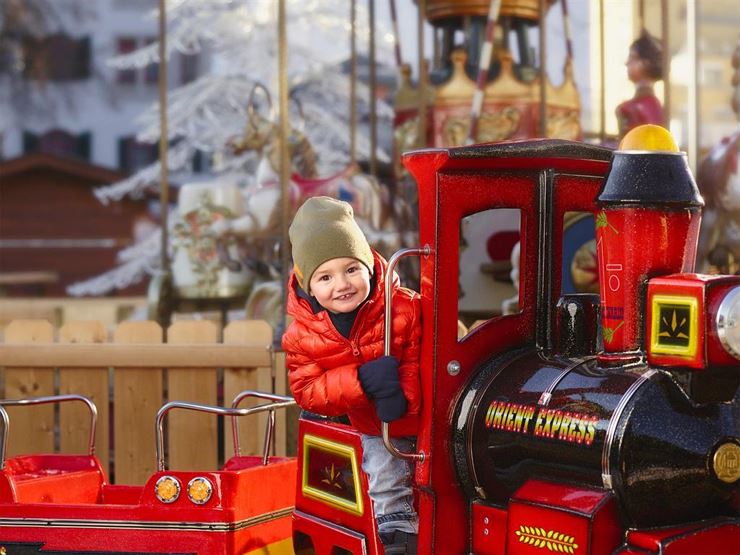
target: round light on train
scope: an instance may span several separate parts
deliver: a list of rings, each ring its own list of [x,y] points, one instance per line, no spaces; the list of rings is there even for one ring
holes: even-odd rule
[[[679,149],[670,132],[666,129],[660,126],[651,124],[646,124],[634,128],[627,133],[619,144],[619,151],[649,151],[672,152],[679,152]]]
[[[716,319],[717,331],[720,342],[726,351],[731,355],[740,360],[740,285],[731,290],[722,301],[718,310]]]
[[[213,488],[209,480],[203,477],[195,477],[188,484],[187,490],[188,496],[193,503],[200,505],[207,503],[211,497],[213,492]]]
[[[167,504],[175,502],[178,498],[180,494],[181,488],[180,482],[175,478],[171,476],[165,475],[158,479],[155,485],[155,495],[160,501]]]
[[[712,458],[712,467],[718,479],[726,483],[731,484],[735,483],[740,477],[740,446],[736,442],[730,441],[722,444],[717,447]]]

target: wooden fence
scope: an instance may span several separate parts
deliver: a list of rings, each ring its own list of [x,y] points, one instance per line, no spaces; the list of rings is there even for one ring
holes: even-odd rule
[[[155,470],[155,415],[166,401],[177,400],[229,407],[236,394],[244,390],[257,390],[285,394],[286,386],[283,355],[272,350],[272,329],[264,321],[234,321],[223,330],[223,340],[219,342],[217,325],[207,321],[183,321],[173,324],[167,331],[167,343],[163,343],[163,331],[156,322],[124,321],[114,329],[109,342],[107,329],[100,321],[79,321],[66,323],[57,332],[46,320],[14,320],[4,329],[4,343],[0,343],[0,398],[15,399],[60,394],[80,394],[91,398],[98,408],[98,426],[96,434],[96,453],[114,482],[120,484],[143,484]],[[7,408],[10,419],[8,455],[42,452],[87,452],[89,414],[81,402]],[[170,412],[165,423],[169,467],[182,470],[214,470],[233,453],[231,421],[199,412],[176,410]],[[243,454],[256,454],[262,451],[266,417],[264,413],[240,418],[240,440]],[[277,410],[276,454],[284,454],[286,442],[286,414]],[[252,406],[258,401],[245,401],[241,406]]]
[[[0,294],[0,336],[5,327],[12,321],[18,319],[44,319],[50,321],[54,327],[59,327],[68,322],[79,320],[101,320],[109,329],[118,323],[129,318],[134,312],[146,313],[147,303],[147,297],[117,297],[83,298],[61,297],[4,297]]]

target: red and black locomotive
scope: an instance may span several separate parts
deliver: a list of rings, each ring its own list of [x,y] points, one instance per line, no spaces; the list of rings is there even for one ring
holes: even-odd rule
[[[698,276],[693,270],[702,201],[685,161],[661,128],[643,129],[620,151],[566,141],[540,140],[418,151],[404,155],[404,164],[418,181],[421,247],[400,252],[390,259],[389,272],[405,254],[421,257],[423,423],[414,453],[395,453],[415,461],[415,487],[420,522],[418,553],[445,555],[636,554],[694,555],[740,552],[740,457],[738,385],[740,381],[740,276]],[[104,492],[95,497],[96,514],[137,521],[138,528],[131,541],[115,536],[117,543],[86,543],[80,531],[58,540],[69,528],[48,526],[44,511],[73,511],[77,527],[94,520],[75,497],[66,507],[0,500],[0,526],[11,515],[26,527],[11,535],[1,526],[0,539],[47,541],[57,550],[156,553],[253,553],[382,554],[362,473],[360,437],[349,426],[321,419],[300,419],[297,461],[253,461],[235,456],[219,473],[204,474],[214,490],[196,509],[184,500],[157,505],[163,477],[187,486],[198,476],[161,469],[142,490],[111,490],[116,507],[107,506]],[[458,333],[462,229],[468,217],[494,218],[498,210],[518,210],[520,239],[518,311],[484,318],[464,336]],[[571,260],[564,260],[564,236],[574,213],[594,216],[600,295],[563,293],[563,272],[570,271]],[[246,506],[257,498],[239,487],[263,487],[266,501],[258,512]],[[283,507],[292,500],[292,530],[287,532]],[[12,483],[12,463],[2,471]],[[178,537],[176,522],[189,524]],[[295,485],[285,474],[296,471]],[[96,487],[106,491],[104,476]]]

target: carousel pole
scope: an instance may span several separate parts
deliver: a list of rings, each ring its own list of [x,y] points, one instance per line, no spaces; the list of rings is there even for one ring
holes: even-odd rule
[[[172,312],[175,306],[170,263],[168,252],[168,224],[169,194],[168,171],[168,134],[167,101],[168,79],[166,5],[166,0],[159,0],[159,46],[158,51],[159,57],[158,90],[160,135],[159,140],[160,184],[160,224],[161,228],[160,263],[160,270],[151,277],[147,292],[148,302],[148,319],[156,321],[161,325],[165,341]]]
[[[377,86],[376,63],[375,26],[375,0],[368,0],[369,16],[369,59],[370,103],[369,107],[370,111],[370,169],[370,173],[373,177],[377,177],[377,160],[376,156],[377,146],[377,105],[376,96]]]
[[[400,68],[402,65],[402,57],[401,53],[400,40],[397,17],[396,7],[395,0],[389,0],[389,5],[392,28],[394,43],[394,51],[397,68]]]
[[[497,22],[502,0],[491,0],[489,7],[489,12],[479,59],[479,68],[476,83],[476,88],[471,109],[471,119],[467,141],[469,145],[476,141],[479,120],[482,110],[485,92],[485,87],[488,76],[493,50],[494,29]]]
[[[699,98],[698,79],[698,63],[697,28],[698,2],[695,0],[687,0],[687,47],[689,55],[689,62],[690,68],[688,92],[688,107],[687,105],[688,117],[687,134],[688,140],[687,151],[689,167],[696,173],[698,158],[698,144],[699,140],[698,115]]]
[[[278,33],[279,49],[278,53],[279,77],[279,124],[280,168],[281,202],[282,211],[281,224],[281,256],[282,264],[281,268],[283,291],[280,329],[275,331],[278,338],[285,327],[285,321],[287,306],[287,289],[291,263],[288,232],[291,214],[291,200],[289,195],[290,161],[288,145],[289,128],[288,115],[287,47],[286,18],[286,11],[285,0],[278,0]]]
[[[561,0],[565,40],[566,50],[568,63],[573,60],[573,48],[572,33],[571,29],[569,13],[568,9],[567,0]]]
[[[357,118],[356,99],[357,95],[356,91],[357,71],[356,31],[356,0],[350,0],[351,7],[350,24],[350,50],[351,54],[350,87],[350,165],[356,164],[356,136]]]
[[[546,60],[546,23],[545,19],[546,9],[546,5],[545,0],[539,0],[539,39],[540,61],[540,105],[539,109],[540,123],[540,137],[547,137],[547,114],[546,109],[547,105],[546,90],[547,77]]]
[[[417,23],[418,29],[417,33],[418,45],[418,76],[419,107],[418,138],[419,146],[427,146],[427,83],[426,66],[424,58],[424,15],[426,12],[426,0],[418,0],[418,16]]]
[[[161,247],[161,267],[163,273],[169,274],[170,269],[168,253],[168,217],[169,195],[168,172],[168,126],[167,109],[168,69],[166,49],[167,36],[166,15],[166,0],[159,0],[159,72],[158,77],[159,99],[160,132],[159,145],[160,173],[160,195]]]
[[[670,68],[671,55],[670,54],[669,25],[668,0],[661,0],[661,18],[663,53],[663,76],[664,90],[663,101],[665,123],[668,127],[670,123],[671,105]]]
[[[605,89],[606,85],[605,68],[605,20],[604,13],[605,9],[604,0],[599,0],[599,26],[600,48],[600,101],[599,105],[600,121],[600,142],[603,144],[606,140],[606,106]]]

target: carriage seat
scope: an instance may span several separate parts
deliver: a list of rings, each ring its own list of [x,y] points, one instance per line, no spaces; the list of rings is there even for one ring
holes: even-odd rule
[[[105,478],[102,468],[96,457],[87,455],[72,455],[50,454],[13,457],[7,460],[4,468],[0,473],[0,503],[47,503],[70,504],[94,504],[99,502]]]
[[[254,468],[264,468],[262,456],[245,455],[247,456],[234,456],[227,460],[222,469],[224,471],[235,471],[246,470]],[[267,465],[288,462],[295,462],[295,457],[288,457],[270,456]]]

